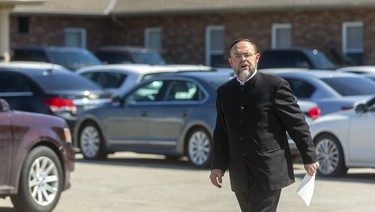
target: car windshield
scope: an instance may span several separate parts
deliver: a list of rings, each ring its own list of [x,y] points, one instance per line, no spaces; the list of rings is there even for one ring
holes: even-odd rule
[[[315,49],[311,51],[307,51],[307,53],[312,60],[316,67],[316,68],[325,69],[332,69],[336,68],[336,65],[331,61],[328,58],[325,54]]]
[[[365,78],[351,77],[339,77],[335,78],[323,78],[321,79],[340,94],[343,96],[367,95],[375,95],[375,83],[369,79]]]
[[[147,52],[134,52],[134,55],[133,55],[136,62],[136,63],[145,64],[163,65],[165,65],[166,64],[164,60],[160,54],[157,52],[149,51]]]
[[[86,52],[76,51],[70,51],[68,52],[55,50],[51,50],[49,53],[52,62],[63,66],[66,67],[71,70],[75,70],[84,66],[97,65],[101,64],[101,62],[95,57]]]
[[[73,73],[69,74],[64,73],[60,73],[54,72],[56,73],[41,75],[36,75],[32,76],[44,90],[49,91],[54,91],[75,90],[101,90],[101,88],[97,85],[89,80],[82,77]]]

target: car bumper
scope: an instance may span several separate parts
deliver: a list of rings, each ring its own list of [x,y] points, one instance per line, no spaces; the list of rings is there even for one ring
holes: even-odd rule
[[[63,166],[65,171],[64,182],[64,189],[62,190],[66,190],[70,188],[71,187],[70,176],[71,172],[73,172],[75,168],[75,152],[71,143],[65,142],[64,141],[62,145],[63,147],[61,149],[63,157]]]

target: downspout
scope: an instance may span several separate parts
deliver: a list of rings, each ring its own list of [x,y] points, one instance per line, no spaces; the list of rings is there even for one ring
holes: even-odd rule
[[[0,61],[8,62],[10,61],[9,42],[9,15],[14,6],[13,5],[9,6],[1,6],[0,4]]]
[[[128,45],[130,45],[131,41],[131,35],[129,29],[129,28],[125,23],[118,19],[116,15],[113,12],[114,7],[116,6],[117,0],[111,0],[105,12],[107,15],[108,13],[111,18],[112,22],[124,29],[126,32],[127,40],[126,38],[127,44]]]

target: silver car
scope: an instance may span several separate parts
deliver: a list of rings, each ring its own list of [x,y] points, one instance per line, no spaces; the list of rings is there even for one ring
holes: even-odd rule
[[[176,72],[185,71],[207,71],[213,69],[209,66],[195,65],[160,65],[138,64],[110,64],[108,65],[102,65],[90,66],[82,68],[76,71],[80,75],[92,81],[100,86],[105,90],[115,95],[119,95],[123,94],[135,85],[142,81],[155,75],[155,74]]]
[[[334,112],[345,110],[352,109],[355,102],[368,99],[375,95],[375,82],[363,76],[351,73],[345,73],[329,70],[300,70],[296,71],[291,69],[264,69],[262,73],[269,73],[286,79],[289,83],[295,95],[299,100],[312,101],[317,103],[321,110],[321,115],[325,115]]]
[[[124,95],[115,99],[113,103],[101,108],[96,108],[85,112],[78,122],[75,133],[75,147],[79,148],[85,159],[105,159],[109,153],[120,151],[129,151],[141,153],[149,153],[165,155],[169,157],[179,157],[186,156],[194,167],[208,167],[211,161],[212,153],[212,136],[216,119],[216,90],[218,86],[230,79],[231,74],[224,72],[209,71],[207,72],[184,72],[162,75],[143,81]],[[316,115],[313,111],[309,113],[310,109],[316,107],[316,103],[305,104],[307,114]]]

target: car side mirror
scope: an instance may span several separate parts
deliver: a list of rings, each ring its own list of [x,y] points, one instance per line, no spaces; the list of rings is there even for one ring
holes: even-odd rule
[[[116,96],[115,95],[112,99],[112,104],[117,106],[124,107],[125,103],[125,101],[124,97]]]
[[[10,110],[10,107],[8,103],[5,99],[0,99],[0,112],[6,112]]]
[[[360,103],[356,105],[355,104],[355,108],[354,106],[356,112],[359,113],[363,113],[367,112],[367,109],[365,104],[364,103]]]

